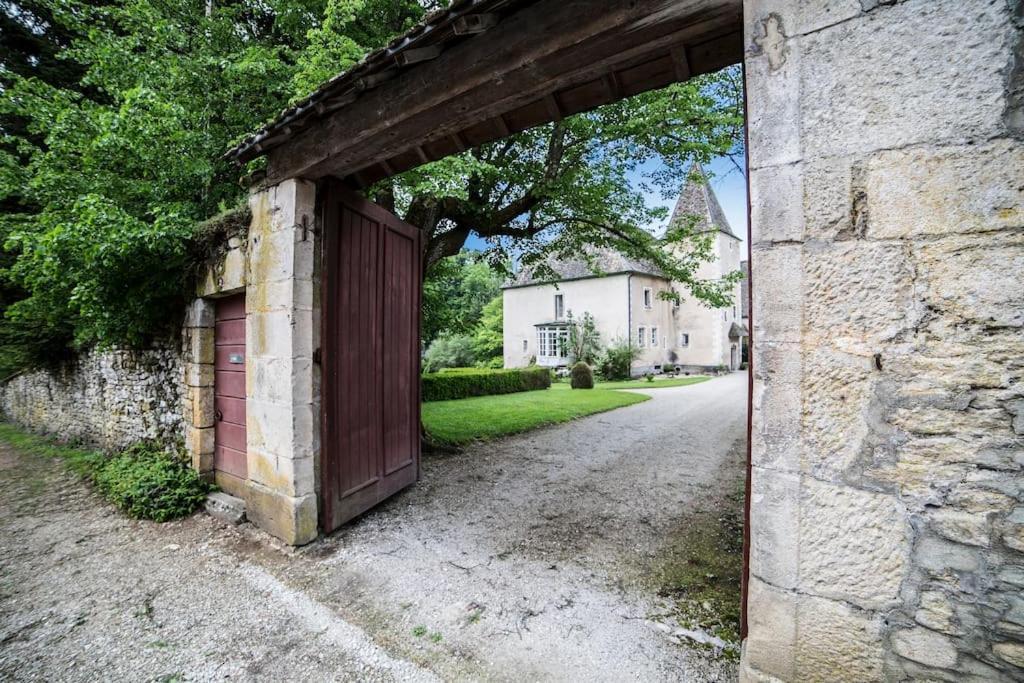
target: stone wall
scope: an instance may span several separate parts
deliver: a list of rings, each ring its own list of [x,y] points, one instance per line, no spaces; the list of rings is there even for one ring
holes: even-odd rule
[[[0,385],[0,408],[5,418],[32,430],[52,434],[62,439],[86,441],[110,450],[120,448],[141,440],[154,440],[168,445],[179,444],[184,435],[181,410],[182,364],[181,351],[168,345],[141,351],[110,350],[86,352],[54,369],[24,372]]]
[[[1024,678],[1024,191],[1022,8],[1019,0],[745,0],[750,151],[754,386],[749,624],[742,669],[745,680],[1019,680]]]

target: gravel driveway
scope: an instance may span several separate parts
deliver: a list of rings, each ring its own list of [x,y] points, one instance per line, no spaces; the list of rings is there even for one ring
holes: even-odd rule
[[[0,679],[33,680],[734,680],[735,664],[679,642],[659,620],[669,608],[650,586],[647,574],[666,544],[698,513],[713,509],[741,477],[747,377],[737,373],[693,386],[650,390],[651,401],[466,450],[458,455],[424,459],[424,481],[331,536],[295,552],[248,525],[228,528],[203,515],[163,525],[128,520],[98,500],[54,463],[0,447]]]

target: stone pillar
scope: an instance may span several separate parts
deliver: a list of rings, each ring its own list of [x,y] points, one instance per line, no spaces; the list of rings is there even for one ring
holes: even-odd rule
[[[246,498],[248,517],[262,528],[292,545],[301,545],[316,538],[318,525],[315,473],[319,449],[319,391],[313,355],[318,343],[319,323],[313,312],[319,295],[315,281],[315,184],[291,178],[277,185],[254,192],[249,199],[253,217],[248,236],[247,307],[246,341],[248,486]]]
[[[213,481],[214,437],[214,357],[215,349],[214,338],[215,308],[210,300],[197,297],[187,309],[183,329],[184,374],[185,384],[183,400],[186,449],[191,457],[192,465],[204,478]]]
[[[749,116],[754,371],[749,626],[740,670],[743,680],[1013,680],[1024,676],[1024,370],[1024,190],[1022,9],[1019,0],[745,0],[745,59]]]

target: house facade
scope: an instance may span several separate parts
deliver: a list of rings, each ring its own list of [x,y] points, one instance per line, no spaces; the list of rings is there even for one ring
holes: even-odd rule
[[[687,371],[699,372],[723,368],[738,369],[742,361],[742,344],[747,331],[741,320],[741,285],[735,285],[730,306],[713,310],[691,296],[684,285],[672,281],[653,266],[605,249],[589,255],[589,260],[548,261],[549,268],[559,276],[557,280],[535,278],[531,272],[522,271],[504,287],[504,367],[522,367],[534,362],[545,367],[562,367],[572,362],[566,349],[570,321],[589,313],[594,319],[603,346],[623,341],[640,351],[631,371],[636,375],[659,370],[666,364],[680,365]],[[732,231],[703,171],[697,166],[684,186],[670,221],[694,221],[695,230],[713,235],[713,258],[699,266],[697,278],[717,281],[740,268],[741,242]],[[674,291],[680,296],[678,302],[666,296]]]

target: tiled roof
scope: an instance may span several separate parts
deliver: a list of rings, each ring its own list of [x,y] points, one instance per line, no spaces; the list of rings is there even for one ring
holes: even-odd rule
[[[555,279],[534,276],[535,269],[523,269],[507,282],[505,288],[512,288],[561,281],[597,277],[605,275],[631,272],[660,277],[666,277],[655,266],[625,256],[611,249],[595,249],[589,260],[582,259],[558,260],[549,256],[545,264],[559,276]]]
[[[697,216],[698,220],[694,229],[699,232],[718,230],[732,237],[736,237],[732,230],[702,167],[699,163],[695,163],[691,169],[688,179],[684,185],[670,219],[669,225],[675,224],[679,220],[684,220],[691,216]]]

